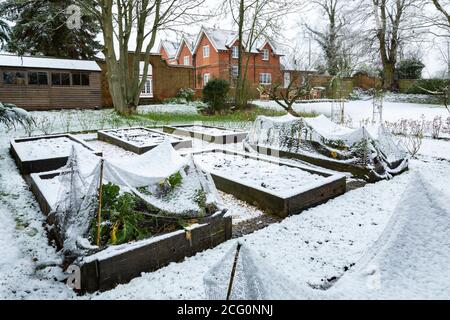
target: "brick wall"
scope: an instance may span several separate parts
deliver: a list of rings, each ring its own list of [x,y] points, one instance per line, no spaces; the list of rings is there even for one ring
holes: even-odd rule
[[[153,98],[149,99],[142,99],[141,103],[160,102],[167,98],[174,97],[180,88],[194,88],[194,68],[190,66],[169,65],[159,54],[152,54],[149,58],[150,64],[152,65],[153,93]],[[112,107],[112,100],[109,92],[109,88],[106,76],[106,63],[104,62],[99,63],[102,70],[102,107]]]

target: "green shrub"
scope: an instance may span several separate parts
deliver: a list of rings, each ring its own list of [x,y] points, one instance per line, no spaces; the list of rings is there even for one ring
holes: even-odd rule
[[[402,60],[399,64],[397,68],[399,79],[421,79],[422,75],[422,70],[424,69],[425,65],[419,59],[413,58],[412,59],[408,59]]]
[[[412,87],[408,89],[407,93],[414,94],[427,94],[426,90],[434,92],[437,91],[441,90],[445,87],[450,85],[450,79],[438,79],[434,78],[436,79],[421,79],[416,82]]]
[[[190,88],[181,88],[177,93],[176,97],[179,99],[183,99],[188,102],[192,102],[194,100],[195,90]]]
[[[222,111],[229,106],[226,102],[228,93],[230,88],[230,84],[226,81],[221,79],[213,79],[208,82],[203,89],[203,101],[207,103],[210,107],[211,114]]]

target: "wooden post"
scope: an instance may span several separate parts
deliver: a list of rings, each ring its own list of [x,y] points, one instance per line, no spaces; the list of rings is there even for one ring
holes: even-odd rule
[[[99,194],[98,198],[99,200],[97,218],[97,238],[96,242],[97,246],[100,246],[100,236],[101,230],[100,226],[101,222],[102,199],[102,191],[103,177],[103,173],[104,159],[101,159],[100,166],[99,188]]]
[[[234,260],[232,270],[228,288],[227,296],[226,300],[230,300],[232,289],[234,279],[237,265],[239,254],[241,246],[241,243],[238,243]]]

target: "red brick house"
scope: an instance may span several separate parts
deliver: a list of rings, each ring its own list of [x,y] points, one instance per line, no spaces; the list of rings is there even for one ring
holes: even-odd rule
[[[178,47],[177,51],[175,55],[176,64],[180,65],[189,66],[194,66],[193,55],[194,41],[186,36],[183,36],[181,42]]]
[[[237,75],[239,45],[237,32],[227,30],[207,28],[202,28],[197,38],[193,51],[193,55],[196,78],[195,81],[196,89],[200,89],[211,79],[215,78],[229,80],[232,84]],[[282,55],[277,52],[275,47],[268,41],[259,41],[256,45],[245,53],[243,64],[250,58],[247,73],[247,78],[251,86],[255,89],[259,84],[266,85],[282,82],[282,77],[280,59]]]
[[[163,60],[166,60],[168,64],[178,64],[176,58],[175,58],[179,45],[177,42],[175,42],[164,40],[165,41],[161,41],[158,49],[158,53],[161,54]]]

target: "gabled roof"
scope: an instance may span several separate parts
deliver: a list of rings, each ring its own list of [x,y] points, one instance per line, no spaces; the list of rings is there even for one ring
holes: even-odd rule
[[[218,29],[202,27],[199,33],[194,47],[193,52],[196,52],[200,42],[203,34],[207,37],[215,49],[216,51],[223,50],[227,50],[230,48],[226,45],[235,38],[237,34],[237,32],[229,30]]]
[[[175,55],[175,59],[178,59],[182,48],[184,43],[186,45],[192,55],[194,52],[194,39],[195,38],[184,35],[183,36],[181,42],[177,50]]]
[[[203,34],[207,37],[213,46],[217,51],[222,50],[228,50],[238,39],[238,34],[236,31],[219,29],[202,27],[198,36],[194,47],[192,52],[195,52],[201,40]],[[265,39],[261,39],[254,42],[253,46],[250,50],[251,53],[260,53],[263,48],[268,43],[276,55],[283,55],[278,53],[276,48],[271,41]],[[244,42],[248,35],[249,34],[244,34]]]
[[[169,59],[174,59],[176,56],[176,54],[180,45],[178,42],[169,41],[167,40],[163,40],[162,42],[161,40],[158,50],[158,52],[160,52],[162,47],[163,47],[167,54]]]
[[[19,56],[11,54],[0,54],[0,66],[14,67],[37,68],[57,69],[64,70],[96,71],[102,71],[96,61],[92,60],[85,60],[67,59],[50,57],[42,56]]]

